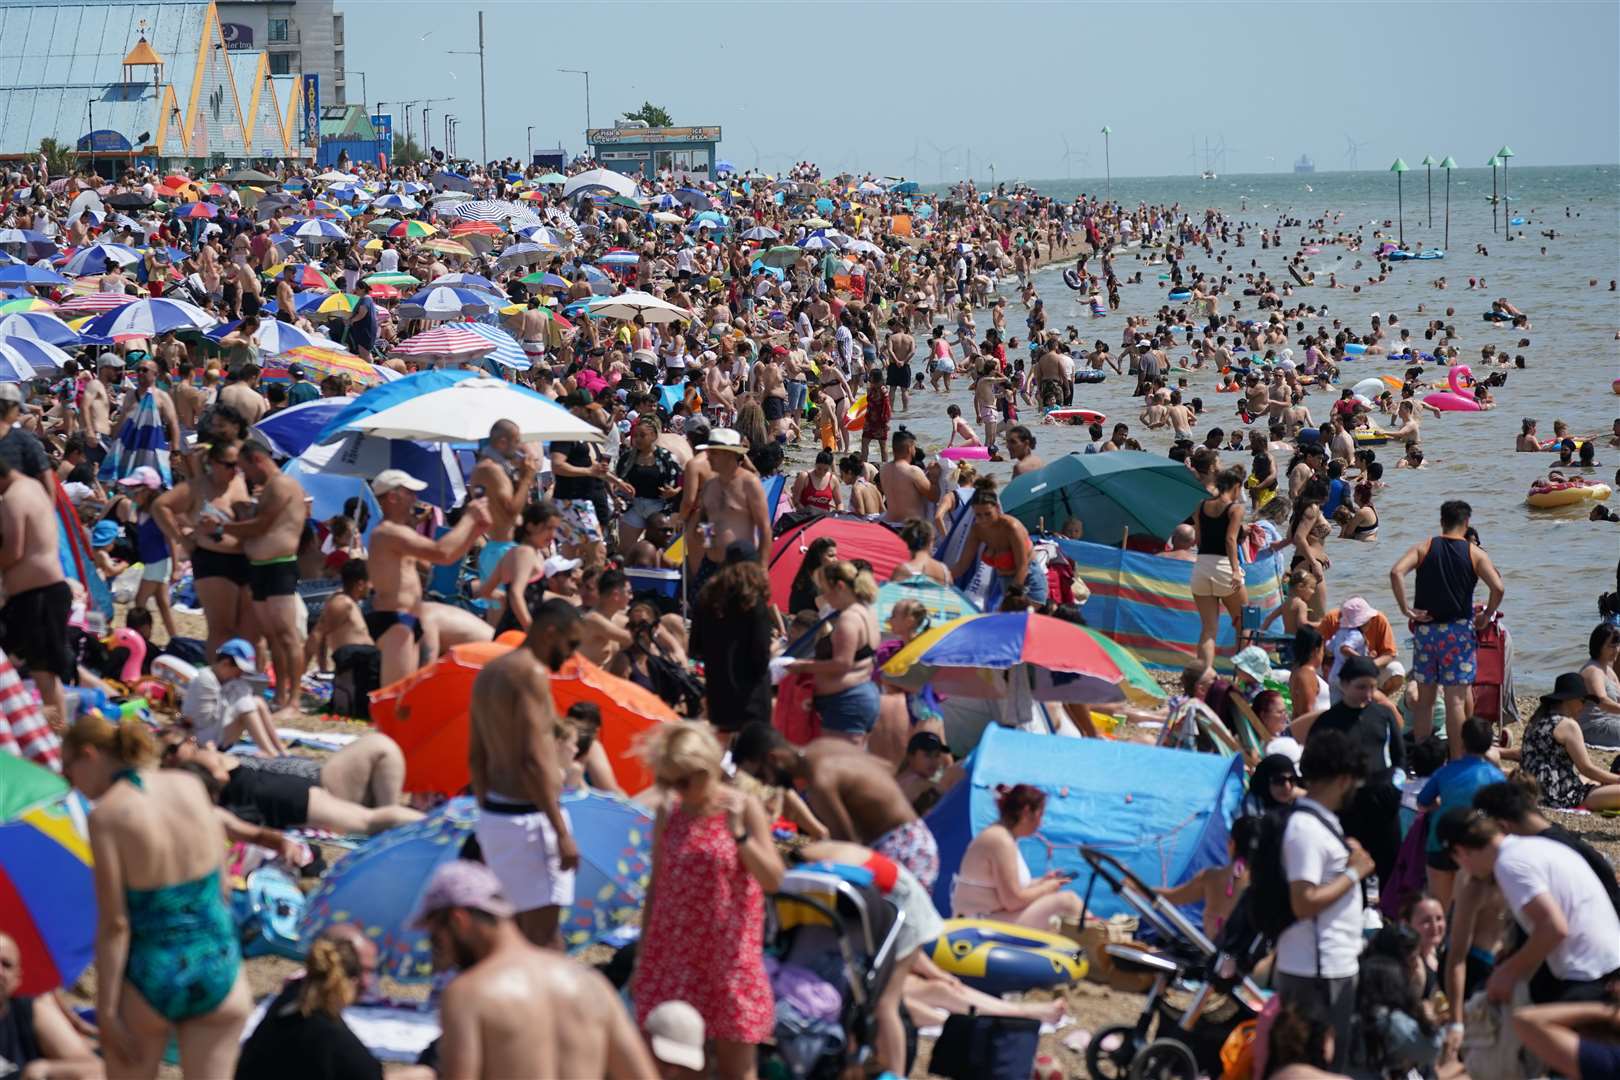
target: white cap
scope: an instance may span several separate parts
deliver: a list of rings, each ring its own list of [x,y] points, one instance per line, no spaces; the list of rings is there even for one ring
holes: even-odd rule
[[[381,496],[400,488],[413,492],[425,491],[428,485],[424,482],[413,477],[402,469],[387,469],[376,476],[370,484],[374,495]]]
[[[652,1053],[660,1062],[696,1071],[704,1069],[705,1026],[702,1017],[691,1004],[680,1000],[669,1000],[660,1004],[649,1013],[643,1026],[648,1035]]]
[[[543,565],[543,576],[549,577],[577,569],[583,565],[582,560],[577,558],[569,558],[554,555],[546,559]]]

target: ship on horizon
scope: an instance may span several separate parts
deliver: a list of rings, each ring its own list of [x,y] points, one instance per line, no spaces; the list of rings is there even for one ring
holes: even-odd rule
[[[1307,154],[1302,154],[1298,160],[1294,163],[1293,170],[1296,174],[1309,173],[1314,173],[1315,169],[1314,163]]]

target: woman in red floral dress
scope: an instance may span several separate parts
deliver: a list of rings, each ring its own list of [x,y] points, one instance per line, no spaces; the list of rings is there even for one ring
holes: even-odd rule
[[[672,794],[658,814],[654,830],[651,886],[645,907],[633,990],[638,1024],[658,1005],[668,1000],[685,1000],[703,1016],[707,1037],[714,1041],[715,1073],[727,1080],[754,1080],[756,1045],[770,1037],[774,1026],[774,998],[763,964],[764,892],[779,889],[784,867],[772,842],[766,814],[757,800],[726,784],[722,777],[723,752],[706,724],[670,723],[656,727],[641,751],[661,788]]]

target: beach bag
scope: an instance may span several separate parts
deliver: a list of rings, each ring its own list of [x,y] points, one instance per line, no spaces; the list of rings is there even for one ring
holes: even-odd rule
[[[1296,920],[1291,903],[1289,883],[1286,879],[1282,855],[1284,833],[1289,819],[1295,813],[1308,813],[1315,817],[1344,844],[1342,830],[1339,823],[1309,807],[1296,805],[1269,810],[1260,820],[1254,855],[1249,861],[1252,881],[1244,896],[1251,901],[1248,907],[1248,918],[1253,930],[1273,943]]]
[[[380,688],[381,670],[381,652],[374,646],[350,645],[339,648],[333,655],[334,672],[329,710],[334,715],[369,720],[369,694]]]
[[[813,707],[813,678],[806,674],[789,675],[778,685],[772,724],[788,742],[796,746],[806,745],[821,735],[820,719]]]
[[[1506,722],[1503,716],[1503,689],[1507,674],[1507,636],[1498,613],[1476,637],[1476,670],[1473,687],[1474,714],[1496,725]]]
[[[933,1048],[929,1065],[930,1075],[946,1077],[950,1080],[1027,1080],[1031,1076],[1040,1038],[1040,1021],[1032,1018],[995,1017],[970,1013],[949,1015]]]
[[[1397,920],[1407,898],[1423,894],[1426,888],[1426,866],[1427,812],[1418,815],[1411,825],[1399,850],[1388,882],[1383,883],[1380,894],[1379,909],[1383,916],[1392,920]]]

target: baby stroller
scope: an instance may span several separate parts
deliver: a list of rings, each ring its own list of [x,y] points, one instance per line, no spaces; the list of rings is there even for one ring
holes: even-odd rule
[[[896,941],[905,916],[880,894],[867,869],[823,862],[789,869],[768,909],[766,945],[768,969],[780,976],[790,969],[819,989],[827,985],[837,991],[839,1003],[811,1018],[799,1007],[812,995],[778,994],[774,1055],[796,1080],[834,1077],[869,1054],[875,1034],[875,1004],[892,974]]]
[[[1237,973],[1235,963],[1173,905],[1155,893],[1118,860],[1096,848],[1081,847],[1081,855],[1094,871],[1093,886],[1099,877],[1138,912],[1141,921],[1161,943],[1157,952],[1122,944],[1109,944],[1103,947],[1115,966],[1126,972],[1154,977],[1145,1007],[1135,1024],[1109,1027],[1097,1032],[1086,1049],[1086,1064],[1093,1080],[1192,1080],[1221,1073],[1220,1050],[1235,1026],[1258,1015],[1264,997],[1250,979]],[[1082,915],[1091,903],[1089,886]]]

